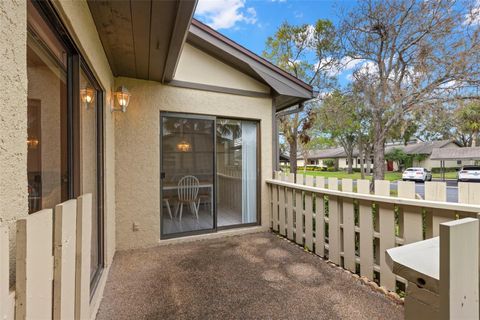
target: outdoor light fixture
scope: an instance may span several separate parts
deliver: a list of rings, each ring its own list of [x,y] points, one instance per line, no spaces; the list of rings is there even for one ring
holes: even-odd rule
[[[115,100],[116,100],[119,106],[119,108],[115,108],[114,104],[112,104],[111,111],[111,112],[118,111],[126,112],[127,107],[129,103],[130,98],[130,94],[126,87],[122,85],[122,86],[118,87],[116,91],[114,93]]]
[[[177,150],[181,152],[186,152],[190,151],[191,147],[191,146],[187,141],[183,140],[181,142],[177,144]]]
[[[94,89],[87,85],[85,88],[80,90],[80,95],[82,103],[86,106],[87,110],[90,106],[90,104],[94,102],[95,96],[95,89]]]

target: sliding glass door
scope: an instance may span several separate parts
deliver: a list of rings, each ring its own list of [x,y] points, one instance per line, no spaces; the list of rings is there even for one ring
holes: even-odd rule
[[[218,206],[217,212],[218,216],[218,227],[223,227],[256,223],[257,221],[257,177],[258,173],[257,162],[258,157],[257,150],[257,122],[241,120],[223,119],[218,118],[216,127],[217,129],[217,168],[218,196],[217,200]]]
[[[215,118],[177,114],[166,114],[161,116],[161,155],[162,237],[181,234],[190,234],[214,230],[214,184],[215,178],[214,174],[215,134]]]
[[[258,122],[251,121],[172,113],[161,113],[161,236],[164,238],[216,231],[217,229],[258,223],[257,207],[258,195]]]

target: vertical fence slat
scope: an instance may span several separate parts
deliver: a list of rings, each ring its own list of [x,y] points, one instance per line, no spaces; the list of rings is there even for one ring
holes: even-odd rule
[[[56,206],[54,213],[55,217],[54,226],[54,288],[53,319],[73,319],[75,312],[75,298],[76,236],[76,217],[77,211],[76,200],[69,200]]]
[[[355,225],[354,204],[352,198],[343,198],[343,241],[344,263],[344,267],[352,272],[356,272],[355,253]],[[350,179],[342,179],[342,191],[347,192],[353,192],[353,181]]]
[[[77,206],[76,223],[77,227],[76,232],[76,252],[75,299],[75,319],[77,320],[90,319],[90,288],[91,240],[92,216],[92,194],[84,194],[77,199]]]
[[[329,251],[329,260],[338,265],[340,264],[340,226],[341,204],[341,200],[336,196],[328,195],[329,211],[328,237]],[[338,178],[328,178],[328,188],[334,190],[338,190]]]
[[[480,204],[480,184],[475,183],[471,183],[459,182],[458,185],[458,199],[459,203],[478,205]]]
[[[440,311],[441,319],[479,319],[479,294],[478,290],[479,276],[479,245],[478,241],[479,237],[479,228],[477,219],[469,218],[453,221],[440,225],[440,283],[439,287],[440,299]],[[467,242],[470,248],[462,250]]]
[[[0,226],[0,319],[8,319],[8,316],[10,308],[9,293],[9,237],[8,228],[5,226]]]
[[[305,245],[309,250],[313,250],[313,198],[311,192],[306,192],[305,195]],[[307,186],[313,186],[313,176],[308,175],[305,182]]]
[[[405,244],[411,243],[423,240],[423,232],[422,225],[423,227],[422,211],[422,207],[406,206],[400,206],[400,214],[402,215],[402,219],[400,219],[401,225],[401,230],[403,235],[404,243]],[[415,199],[415,182],[411,181],[400,181],[397,183],[398,187],[398,197],[400,198]]]
[[[299,189],[295,193],[295,199],[296,197],[295,206],[295,238],[296,243],[302,246],[303,246],[303,208],[302,193]],[[297,180],[300,176],[301,175],[297,175]]]
[[[286,235],[286,207],[285,203],[286,199],[285,194],[286,188],[281,186],[278,187],[278,192],[279,216],[279,233],[282,235]],[[282,173],[281,178],[281,180],[284,181],[284,176]]]
[[[272,185],[272,228],[274,231],[278,231],[278,220],[279,216],[278,201],[278,189],[279,189],[277,185]]]
[[[434,210],[427,210],[426,233],[427,238],[435,237],[439,235],[439,227],[440,223],[447,222],[452,220],[451,215],[447,212],[440,209]],[[425,182],[425,200],[446,202],[447,198],[446,193],[446,182]]]
[[[323,258],[325,255],[325,223],[324,219],[325,217],[324,198],[323,194],[318,194],[317,192],[315,199],[315,253]],[[325,188],[325,179],[322,177],[316,177],[316,187],[321,188]]]
[[[366,277],[369,279],[373,279],[373,266],[374,262],[373,249],[373,228],[372,205],[370,201],[359,200],[359,216],[360,238],[360,275]],[[370,194],[370,181],[366,180],[357,180],[357,192],[363,194]]]
[[[287,235],[288,239],[293,240],[294,238],[294,226],[293,211],[294,205],[293,207],[294,192],[292,188],[287,188],[286,190],[287,206]],[[290,183],[294,183],[295,176],[291,173],[288,177],[288,180]]]
[[[395,247],[395,222],[394,205],[385,203],[377,203],[379,221],[380,243],[380,252],[379,256],[380,260],[380,285],[394,292],[396,283],[395,276],[390,269],[386,260],[386,250]],[[390,182],[383,180],[375,180],[375,195],[390,196]]]
[[[16,319],[50,319],[52,316],[52,305],[53,255],[52,249],[53,247],[52,209],[45,209],[17,221],[16,256]]]

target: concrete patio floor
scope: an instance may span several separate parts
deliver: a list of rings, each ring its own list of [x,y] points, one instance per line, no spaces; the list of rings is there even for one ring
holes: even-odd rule
[[[247,235],[161,246],[148,249],[117,252],[109,276],[97,319],[285,319],[403,319],[404,309],[384,295],[373,290],[347,273],[332,267],[316,256],[303,252],[301,248],[270,233],[257,233]]]

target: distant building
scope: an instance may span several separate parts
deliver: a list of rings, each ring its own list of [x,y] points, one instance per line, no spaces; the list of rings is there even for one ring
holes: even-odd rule
[[[441,165],[439,160],[432,160],[430,157],[434,148],[461,148],[457,143],[452,140],[440,140],[442,141],[418,142],[410,143],[406,145],[400,144],[390,144],[385,147],[385,154],[386,154],[395,149],[402,149],[406,154],[413,155],[425,155],[422,160],[413,160],[413,166],[426,168],[430,170],[434,167],[440,167]],[[339,169],[348,169],[348,162],[346,154],[342,147],[336,147],[338,148],[333,148],[311,151],[309,156],[307,159],[307,165],[327,166],[323,162],[328,159],[331,159],[335,161]],[[459,167],[465,164],[470,164],[471,161],[453,160],[445,161],[445,168],[454,167]],[[360,168],[360,159],[358,150],[354,150],[352,168]],[[392,161],[386,161],[386,169],[389,171],[399,170],[397,164]],[[304,166],[305,162],[302,156],[299,156],[297,160],[297,166]]]

